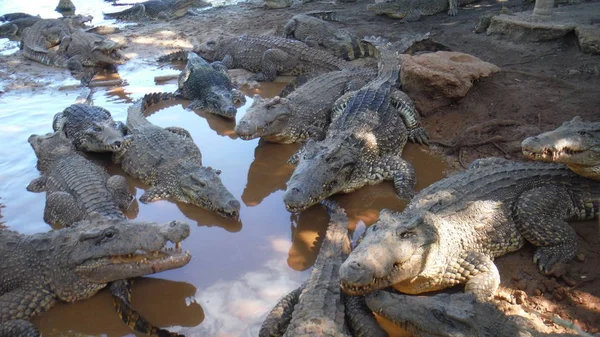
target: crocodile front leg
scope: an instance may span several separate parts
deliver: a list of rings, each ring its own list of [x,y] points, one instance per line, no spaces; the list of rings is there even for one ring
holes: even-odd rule
[[[75,199],[71,194],[64,192],[54,192],[48,195],[47,195],[43,218],[45,222],[52,225],[69,226],[76,222],[81,220],[85,217],[85,213],[78,205]]]
[[[557,263],[565,263],[569,261],[575,256],[577,249],[577,235],[571,226],[564,220],[571,219],[576,215],[583,214],[591,214],[589,219],[593,218],[595,211],[592,204],[586,205],[584,200],[575,206],[573,196],[564,187],[556,186],[546,186],[533,189],[523,193],[518,199],[514,211],[514,217],[518,230],[526,240],[538,247],[535,252],[533,259],[543,273],[550,273],[553,266]],[[584,216],[579,219],[588,218]]]
[[[497,268],[490,257],[482,253],[474,252],[470,252],[464,257],[449,265],[449,268],[443,277],[450,277],[458,275],[467,279],[465,286],[465,292],[469,293],[473,293],[478,300],[483,302],[491,298],[497,290],[500,284],[500,276]]]
[[[371,310],[367,307],[364,296],[352,296],[344,294],[346,311],[345,313],[347,321],[353,337],[386,337],[389,335],[380,326],[376,320]]]
[[[269,82],[274,81],[277,75],[277,69],[280,68],[293,69],[297,61],[295,56],[289,54],[282,50],[278,49],[269,49],[263,53],[261,63],[261,67],[262,71],[250,77],[250,80],[259,81],[265,81]]]
[[[408,139],[412,142],[422,144],[428,144],[428,136],[426,132],[420,124],[419,115],[414,104],[408,95],[402,91],[394,89],[390,93],[390,100],[400,115],[408,131]]]
[[[117,204],[120,209],[124,211],[128,209],[135,197],[130,191],[125,177],[119,175],[115,175],[110,177],[107,181],[106,187],[111,193]]]
[[[32,323],[26,320],[20,320],[10,320],[4,323],[0,324],[0,337],[36,337],[41,336],[39,332]]]
[[[457,15],[458,13],[458,0],[448,0],[449,6],[448,15],[453,16]]]
[[[268,315],[262,325],[259,332],[259,337],[279,337],[284,335],[291,320],[294,307],[299,301],[300,294],[302,293],[303,285],[290,293],[281,299]]]

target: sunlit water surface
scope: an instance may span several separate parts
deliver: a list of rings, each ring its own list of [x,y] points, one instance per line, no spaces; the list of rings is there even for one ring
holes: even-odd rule
[[[306,279],[315,260],[328,220],[326,212],[318,205],[298,214],[291,214],[285,208],[282,198],[286,181],[294,170],[286,161],[298,146],[265,143],[257,140],[244,141],[236,137],[233,131],[235,123],[218,117],[184,109],[188,102],[174,102],[155,111],[147,118],[159,126],[179,126],[187,128],[202,152],[203,164],[222,170],[221,177],[225,185],[242,203],[240,221],[231,221],[193,206],[166,201],[143,204],[136,202],[126,214],[131,218],[159,221],[184,220],[192,225],[191,235],[184,243],[184,248],[190,251],[194,258],[185,267],[139,279],[134,286],[133,305],[153,323],[190,336],[256,336],[263,317],[282,296],[301,284]],[[11,229],[28,234],[47,231],[51,228],[42,219],[45,200],[45,193],[29,193],[25,188],[30,181],[39,176],[33,151],[27,142],[28,135],[51,132],[52,116],[72,103],[80,93],[79,89],[61,90],[47,89],[12,91],[0,96],[0,200],[5,206],[2,210],[2,221]],[[115,314],[109,292],[103,291],[92,299],[69,304],[61,304],[33,320],[46,336],[78,336],[82,335],[125,336],[132,333]],[[129,83],[125,87],[113,89],[97,88],[92,96],[94,104],[108,109],[116,120],[124,120],[131,102],[150,92],[176,90],[174,82],[154,83],[154,76],[176,72],[176,69],[160,69],[149,60],[133,61],[119,67],[119,75]],[[347,210],[352,230],[358,223],[373,224],[382,208],[401,210],[405,204],[396,197],[391,182],[367,187],[352,194],[334,197]],[[429,155],[420,147],[409,144],[405,150],[405,157],[414,165],[418,175],[418,190],[441,178],[445,167],[441,159]],[[79,9],[100,19],[95,24],[103,23],[100,12],[113,10],[106,2],[94,1],[74,1]],[[0,12],[26,11],[25,4],[3,1],[0,5]],[[39,6],[39,13],[46,17],[56,17],[54,1],[45,1]],[[258,92],[265,97],[274,96],[282,86],[268,85]],[[237,120],[241,118],[252,101],[253,91],[247,91],[247,103],[238,110]],[[139,198],[146,187],[133,179],[128,180]],[[111,174],[122,173],[117,166],[107,168]]]

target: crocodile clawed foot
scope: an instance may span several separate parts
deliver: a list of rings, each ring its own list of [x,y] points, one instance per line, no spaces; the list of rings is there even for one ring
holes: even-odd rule
[[[458,13],[458,9],[456,8],[450,8],[448,11],[448,15],[451,16],[456,16]]]
[[[409,135],[408,137],[411,142],[416,143],[423,145],[428,145],[429,143],[428,135],[426,134],[425,130],[421,128],[417,128],[409,131]]]
[[[549,246],[545,247],[538,247],[534,254],[533,260],[538,266],[541,272],[545,274],[550,274],[552,271],[554,265],[561,262],[568,262],[572,258],[568,252],[564,250],[559,246]]]

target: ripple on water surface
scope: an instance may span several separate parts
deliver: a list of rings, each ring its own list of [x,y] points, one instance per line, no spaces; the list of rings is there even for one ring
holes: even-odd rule
[[[192,336],[255,336],[262,319],[280,297],[299,285],[307,276],[314,261],[328,222],[328,216],[321,207],[313,207],[299,214],[291,214],[285,210],[282,198],[286,182],[294,169],[285,162],[298,146],[265,143],[257,140],[244,141],[236,137],[233,131],[235,123],[216,116],[185,110],[188,102],[173,102],[152,111],[149,120],[161,126],[180,126],[188,129],[203,155],[203,164],[222,170],[221,177],[225,185],[242,204],[240,221],[226,220],[213,213],[189,205],[165,201],[142,204],[137,201],[127,213],[128,217],[159,221],[186,220],[192,225],[191,235],[182,245],[192,252],[193,259],[185,267],[136,280],[133,292],[133,304],[153,323]],[[50,228],[42,219],[45,197],[44,193],[30,193],[24,189],[30,181],[39,176],[33,151],[27,142],[29,135],[51,132],[52,116],[74,102],[79,90],[60,90],[56,89],[13,91],[0,97],[0,200],[6,207],[2,209],[2,221],[11,228],[23,233],[45,232]],[[84,335],[123,336],[132,334],[114,313],[108,292],[104,291],[91,299],[70,304],[60,304],[34,320],[45,336]],[[153,81],[154,76],[175,72],[167,67],[160,69],[150,62],[133,60],[119,67],[119,74],[130,84],[117,90],[96,89],[92,96],[94,104],[108,109],[116,120],[124,120],[131,102],[146,93],[157,91],[173,91],[176,87],[173,81],[157,85]],[[375,186],[368,186],[354,193],[335,197],[347,211],[353,228],[359,222],[373,224],[382,208],[402,209],[405,203],[396,199],[391,182]],[[441,178],[444,165],[440,159],[427,154],[421,147],[409,143],[404,156],[414,165],[417,172],[419,189]],[[83,9],[88,5],[94,16],[101,19],[101,11],[109,11],[104,1],[76,2]],[[269,85],[256,92],[246,91],[249,96],[258,92],[263,97],[273,96],[281,86]],[[25,8],[1,2],[0,12],[26,11]],[[139,198],[146,186],[132,179],[127,179]],[[54,9],[55,1],[47,1],[39,8],[43,16]],[[247,103],[239,109],[237,119],[241,118],[253,100],[247,96]],[[122,173],[118,167],[110,166],[111,174]]]

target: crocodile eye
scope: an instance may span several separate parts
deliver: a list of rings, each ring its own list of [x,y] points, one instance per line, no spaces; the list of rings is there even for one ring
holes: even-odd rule
[[[589,134],[588,132],[584,131],[579,131],[578,134],[582,136],[588,136]]]
[[[405,239],[413,237],[415,234],[414,232],[410,232],[406,231],[408,232],[403,232],[398,235],[400,238]]]
[[[378,229],[377,225],[372,225],[369,229],[373,232],[377,231]]]
[[[116,229],[110,228],[111,229],[107,229],[104,233],[104,239],[110,240],[114,238],[117,234],[118,233]]]
[[[99,126],[96,125],[92,127],[92,130],[96,132],[98,132],[102,131],[102,128]]]

